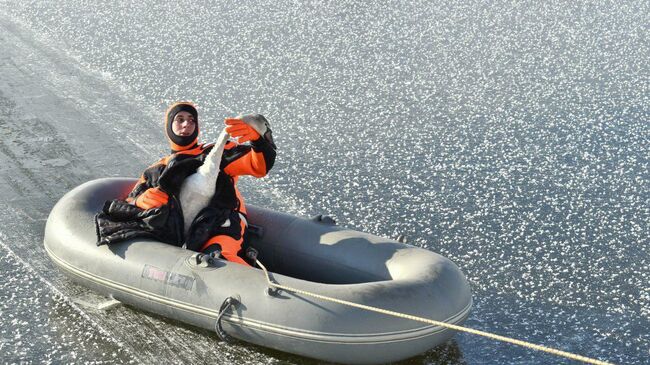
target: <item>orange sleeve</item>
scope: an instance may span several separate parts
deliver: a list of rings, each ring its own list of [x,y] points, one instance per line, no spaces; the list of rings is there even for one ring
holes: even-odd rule
[[[145,170],[136,184],[128,195],[126,201],[132,204],[138,196],[148,189],[157,185],[157,181],[162,171],[166,165],[168,161],[169,157],[164,157],[149,167]]]
[[[231,176],[251,175],[257,177],[264,177],[272,167],[274,163],[276,154],[274,145],[263,138],[261,138],[249,144],[242,144],[238,145],[233,142],[228,142],[225,147],[223,160],[226,166],[222,166],[224,172]]]

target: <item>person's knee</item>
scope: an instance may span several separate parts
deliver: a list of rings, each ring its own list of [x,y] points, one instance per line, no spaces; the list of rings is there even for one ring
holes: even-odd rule
[[[227,261],[234,262],[247,266],[250,266],[247,262],[236,254],[228,253],[222,253],[222,255]]]

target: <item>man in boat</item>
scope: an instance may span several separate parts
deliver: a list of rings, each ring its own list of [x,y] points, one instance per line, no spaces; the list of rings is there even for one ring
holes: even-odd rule
[[[240,255],[245,231],[247,226],[246,211],[243,199],[236,186],[239,176],[250,175],[257,177],[265,177],[275,162],[276,149],[268,121],[259,114],[248,115],[240,118],[229,118],[225,119],[226,129],[231,138],[224,146],[214,194],[205,208],[200,211],[189,227],[184,227],[181,207],[178,198],[183,181],[196,172],[215,145],[198,143],[199,127],[198,113],[195,105],[189,102],[178,102],[170,106],[165,113],[165,133],[171,148],[171,154],[162,158],[145,170],[137,183],[124,201],[110,201],[105,204],[103,211],[96,216],[98,244],[109,244],[136,237],[151,237],[164,242],[207,253],[220,251],[222,256],[229,261],[247,265]]]

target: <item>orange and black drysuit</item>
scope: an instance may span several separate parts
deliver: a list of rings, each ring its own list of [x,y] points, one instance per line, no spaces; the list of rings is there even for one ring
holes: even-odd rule
[[[192,111],[196,118],[196,111],[190,103],[179,103],[172,105],[166,114],[166,130],[173,152],[146,169],[138,182],[125,200],[114,200],[106,202],[103,211],[96,216],[98,244],[110,244],[137,237],[149,237],[174,245],[197,251],[204,251],[214,245],[219,245],[225,258],[230,261],[247,264],[239,255],[246,226],[246,210],[243,199],[236,186],[239,175],[251,175],[257,177],[265,176],[274,164],[276,152],[270,129],[263,136],[246,144],[239,144],[229,141],[225,146],[220,167],[215,193],[208,206],[199,212],[188,230],[184,228],[182,209],[177,198],[183,181],[197,170],[213,147],[213,145],[197,144],[198,122],[195,131],[191,136],[181,137],[174,134],[170,126],[175,114],[182,110]],[[149,209],[142,209],[143,204],[138,204],[138,199],[151,189],[159,190],[169,198],[165,205]]]

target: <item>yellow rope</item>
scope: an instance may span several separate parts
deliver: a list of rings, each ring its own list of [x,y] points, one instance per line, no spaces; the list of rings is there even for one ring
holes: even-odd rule
[[[527,342],[474,329],[411,315],[383,309],[334,298],[278,284],[272,282],[265,266],[258,260],[255,262],[261,267],[265,274],[269,286],[287,291],[310,296],[319,299],[366,310],[396,317],[408,319],[433,325],[477,335],[541,351],[574,360],[596,365],[612,365],[611,363],[563,351],[548,347]]]

